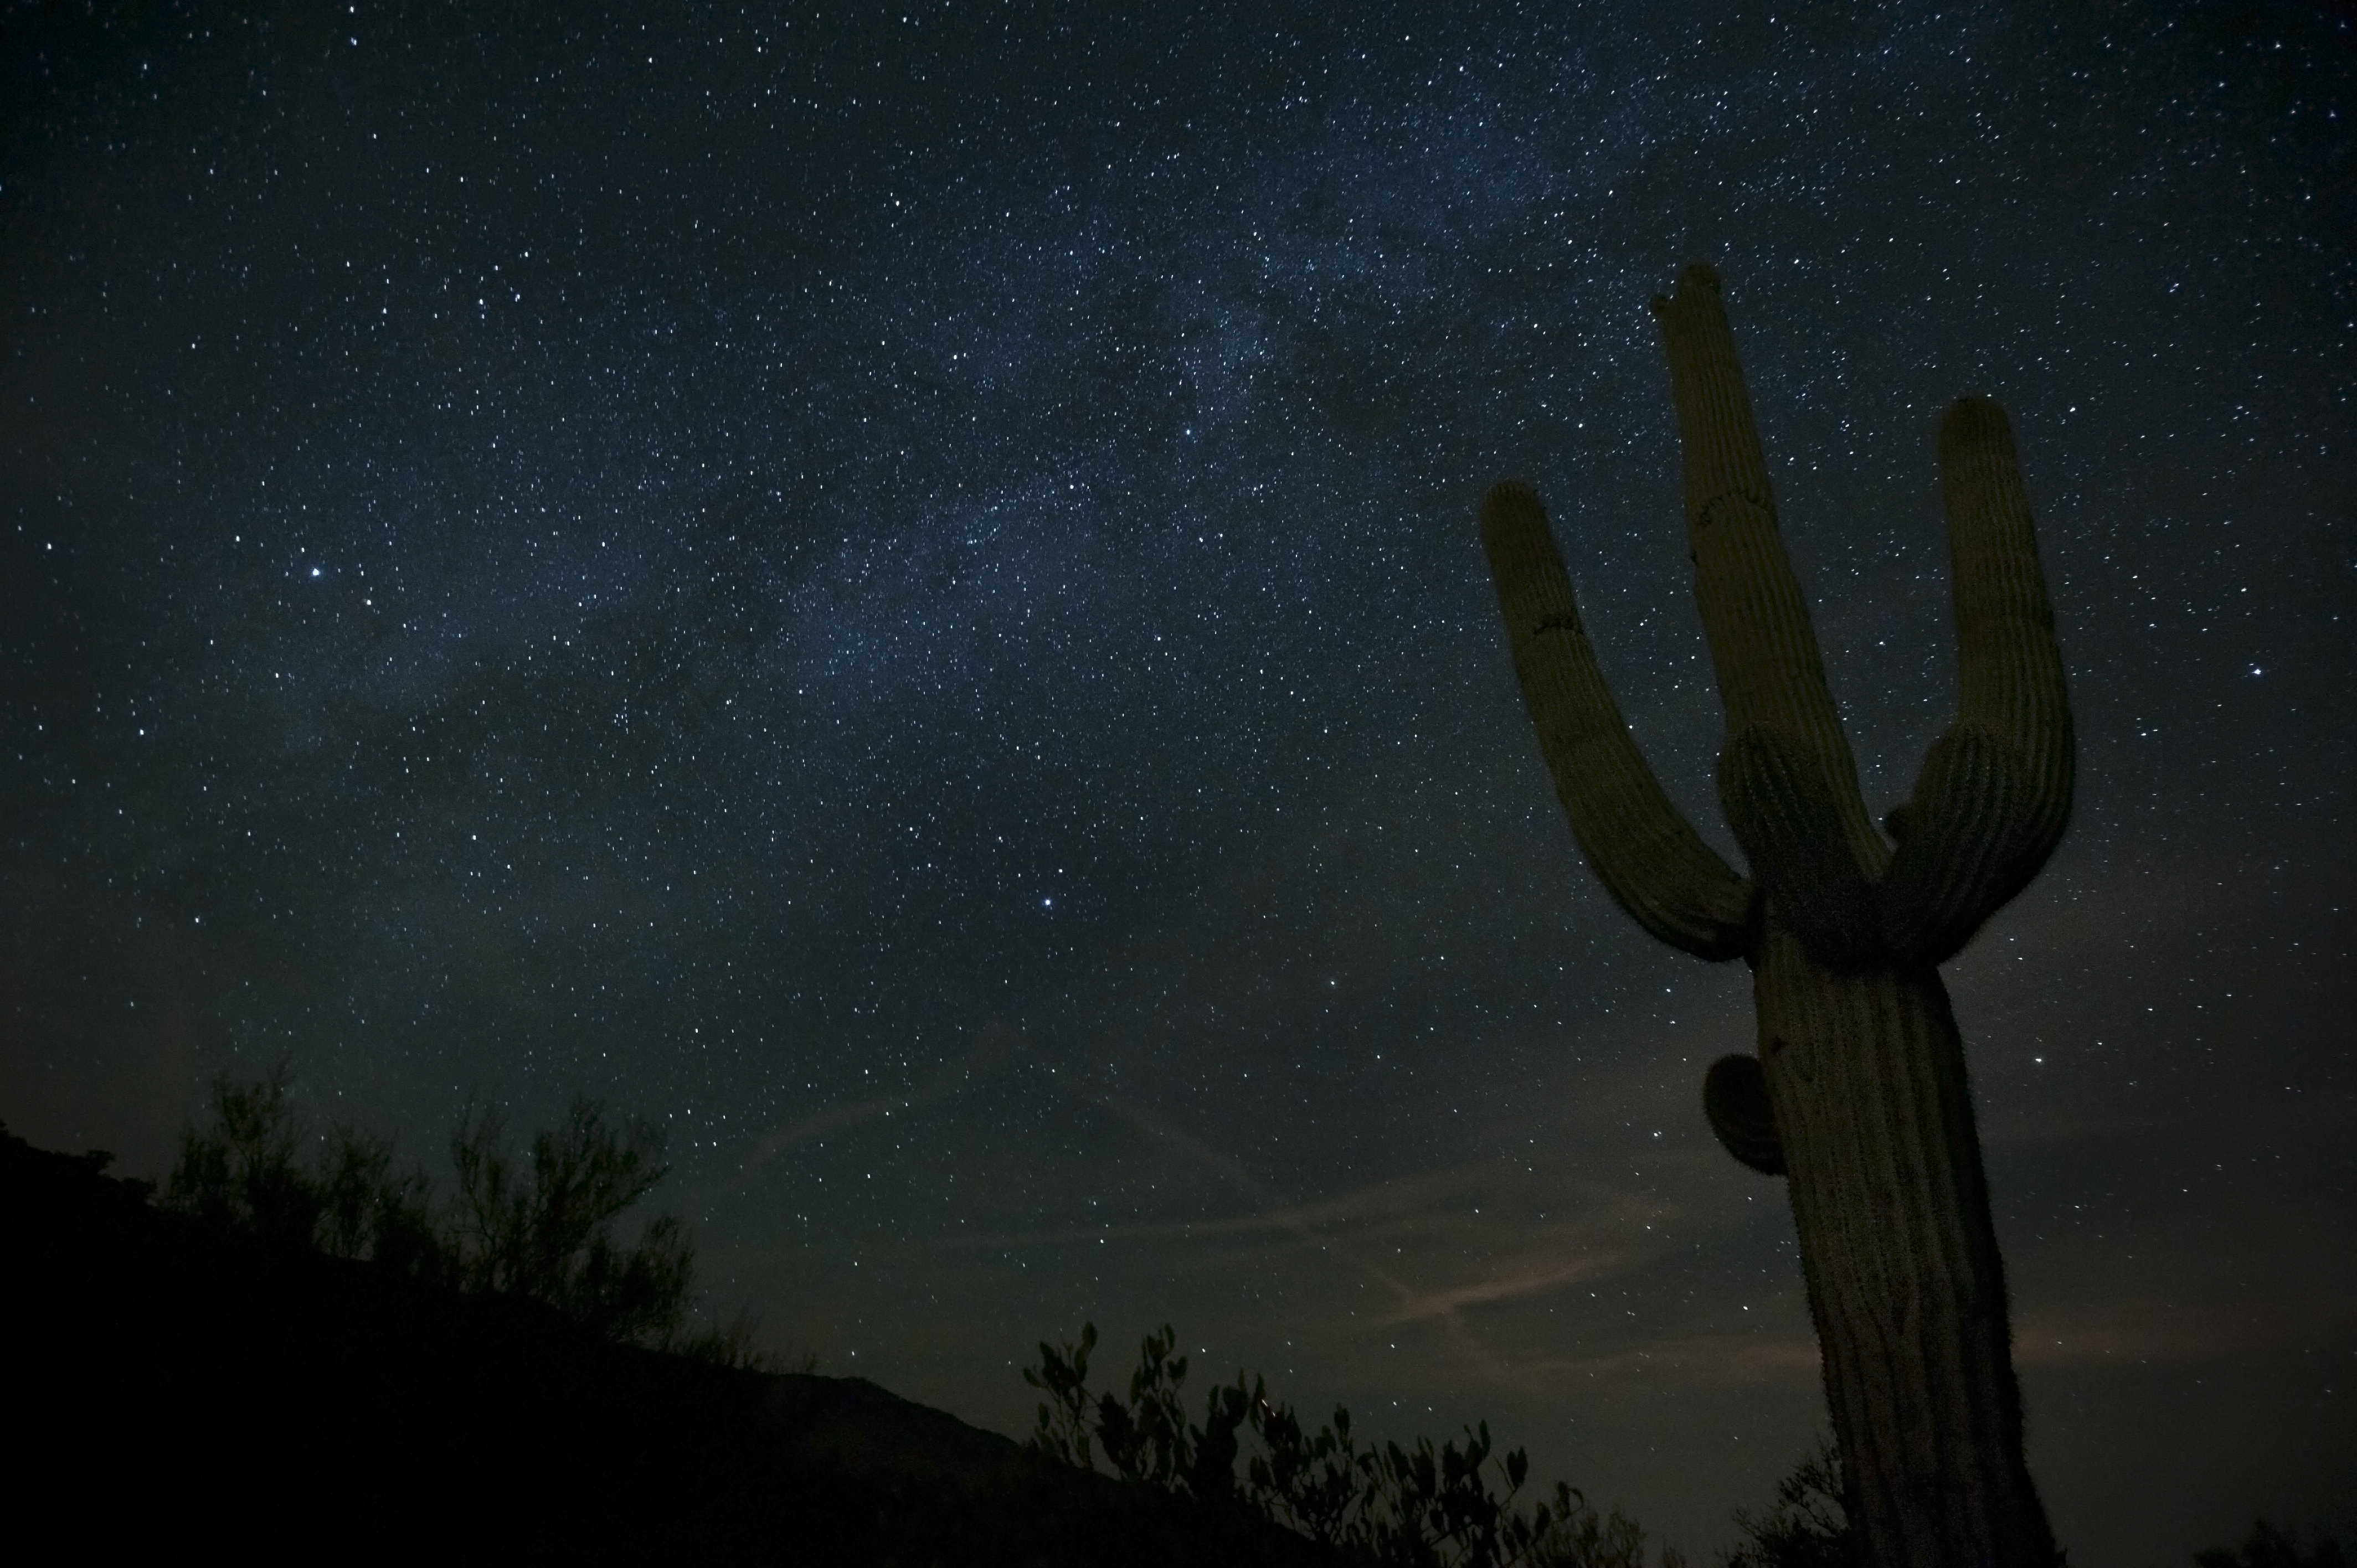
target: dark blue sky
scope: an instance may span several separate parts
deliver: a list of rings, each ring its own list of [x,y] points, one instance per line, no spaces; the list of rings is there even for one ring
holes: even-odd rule
[[[1542,487],[1620,701],[1674,797],[1730,856],[1708,783],[1720,723],[1684,561],[1667,378],[1644,303],[1694,258],[1719,266],[1799,568],[1874,805],[1896,801],[1950,710],[1953,664],[1931,435],[1948,400],[1983,391],[2012,411],[2061,619],[2082,744],[2078,816],[2049,871],[1951,967],[2011,1280],[2032,1464],[2074,1563],[2166,1562],[2270,1519],[2357,1532],[2357,1158],[2350,1154],[2357,322],[2356,35],[2345,5],[1670,6],[1275,7],[1104,22],[1079,6],[838,9],[286,7],[279,19],[107,4],[0,12],[0,1114],[16,1132],[159,1171],[210,1076],[292,1060],[307,1105],[438,1149],[470,1093],[536,1125],[583,1091],[662,1123],[719,1303],[755,1302],[776,1345],[1010,1432],[1028,1425],[1027,1347],[1093,1318],[1114,1354],[1168,1318],[1203,1363],[1403,1436],[1473,1421],[1702,1558],[1812,1444],[1824,1403],[1782,1190],[1722,1154],[1698,1111],[1703,1065],[1750,1042],[1744,978],[1652,945],[1580,866],[1519,705],[1471,522],[1482,489],[1509,472]]]

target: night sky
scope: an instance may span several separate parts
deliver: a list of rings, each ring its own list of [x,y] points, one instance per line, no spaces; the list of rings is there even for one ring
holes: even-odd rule
[[[694,1221],[714,1306],[754,1305],[769,1346],[1019,1435],[1032,1343],[1098,1324],[1108,1384],[1166,1318],[1207,1371],[1265,1370],[1280,1396],[1401,1438],[1472,1423],[1706,1562],[1824,1429],[1823,1398],[1784,1190],[1724,1155],[1699,1111],[1705,1064],[1752,1042],[1747,975],[1653,944],[1582,866],[1520,703],[1473,525],[1482,490],[1510,473],[1541,487],[1618,697],[1674,799],[1732,860],[1709,780],[1721,718],[1690,590],[1666,369],[1645,303],[1693,259],[1719,267],[1776,486],[1872,807],[1895,803],[1953,706],[1953,653],[1932,436],[1948,401],[1978,391],[2011,411],[2056,603],[2081,740],[2077,814],[2049,869],[1950,967],[2007,1259],[2033,1470],[2079,1568],[2171,1561],[2271,1520],[2357,1533],[2357,27],[2347,5],[1512,5],[1094,9],[927,4],[901,9],[303,5],[265,24],[163,5],[0,11],[0,1116],[19,1134],[159,1174],[211,1076],[291,1062],[307,1114],[391,1131],[434,1164],[470,1094],[529,1130],[585,1092],[668,1130],[674,1170],[655,1201]]]

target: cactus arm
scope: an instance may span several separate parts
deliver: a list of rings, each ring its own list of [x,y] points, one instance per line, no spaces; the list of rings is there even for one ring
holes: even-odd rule
[[[1579,619],[1574,591],[1536,495],[1525,486],[1509,481],[1493,488],[1485,501],[1480,526],[1519,682],[1558,793],[1585,857],[1618,903],[1655,938],[1708,961],[1741,956],[1749,944],[1754,889],[1708,846],[1674,807],[1631,736]]]
[[[1987,399],[1965,398],[1950,408],[1940,427],[1939,454],[1950,538],[1954,609],[1960,650],[1960,716],[1930,750],[1909,804],[1892,815],[1901,843],[1885,881],[1881,900],[1891,954],[1900,962],[1937,964],[1954,955],[1994,911],[2021,890],[2045,863],[2067,825],[2074,782],[2074,741],[2062,663],[2015,446],[2003,410]]]
[[[1727,716],[1728,745],[1720,760],[1721,803],[1757,877],[1821,960],[1845,966],[1868,962],[1878,957],[1879,929],[1873,887],[1888,865],[1889,849],[1865,808],[1803,596],[1781,541],[1766,466],[1715,272],[1700,265],[1686,268],[1674,295],[1653,300],[1670,365],[1683,453],[1689,545],[1696,571],[1696,596]]]
[[[1763,1175],[1784,1176],[1786,1165],[1762,1065],[1756,1056],[1744,1052],[1719,1058],[1706,1072],[1703,1100],[1706,1117],[1718,1141],[1737,1161]]]

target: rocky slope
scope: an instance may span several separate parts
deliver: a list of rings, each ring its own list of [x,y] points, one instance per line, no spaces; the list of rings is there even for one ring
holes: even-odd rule
[[[1069,1468],[863,1380],[732,1370],[606,1341],[537,1303],[434,1290],[363,1263],[265,1247],[154,1207],[145,1186],[105,1176],[103,1157],[48,1154],[0,1132],[0,1283],[16,1364],[5,1407],[17,1455],[8,1534],[102,1561],[157,1551],[231,1551],[246,1560],[761,1563],[1007,1564],[1321,1563],[1331,1560],[1307,1542],[1253,1519],[1208,1516],[1160,1494]]]

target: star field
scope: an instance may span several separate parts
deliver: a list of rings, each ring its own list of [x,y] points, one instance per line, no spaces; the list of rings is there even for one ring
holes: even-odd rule
[[[1580,865],[1515,693],[1471,517],[1495,478],[1539,486],[1631,726],[1686,816],[1733,858],[1711,789],[1721,719],[1684,560],[1668,379],[1645,302],[1696,258],[1720,269],[1793,553],[1874,809],[1900,800],[1953,699],[1932,428],[1957,394],[1996,396],[2018,434],[2080,726],[2077,814],[2050,868],[1951,968],[2008,1269],[2033,1470],[2075,1563],[2179,1560],[2268,1519],[2357,1533],[2357,1242],[2351,1061],[2357,168],[2345,7],[1593,6],[1156,8],[1120,24],[1058,6],[467,8],[425,3],[325,8],[19,7],[0,19],[0,1116],[19,1134],[160,1171],[211,1075],[290,1060],[310,1111],[390,1130],[431,1158],[471,1094],[542,1125],[579,1092],[662,1122],[715,1301],[756,1304],[773,1346],[1019,1434],[1028,1347],[1095,1320],[1109,1375],[1166,1318],[1210,1369],[1264,1369],[1282,1395],[1401,1437],[1474,1421],[1703,1561],[1811,1445],[1824,1406],[1784,1193],[1717,1148],[1698,1107],[1706,1063],[1751,1042],[1746,977],[1652,945]]]

